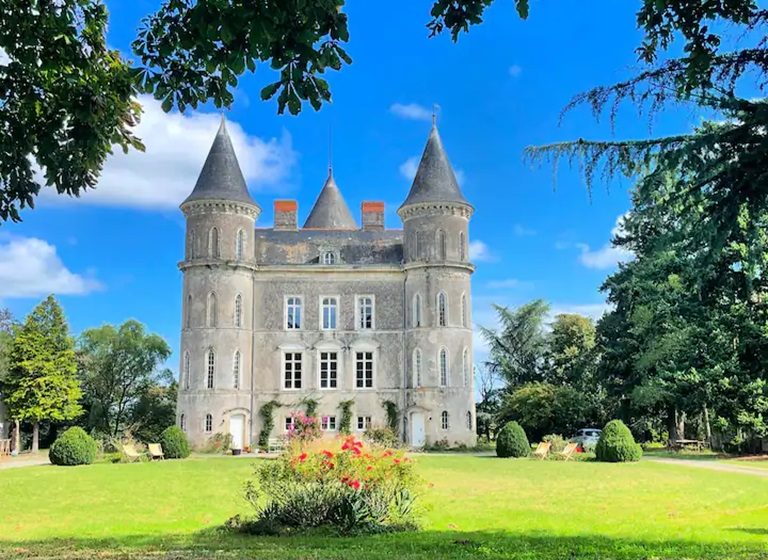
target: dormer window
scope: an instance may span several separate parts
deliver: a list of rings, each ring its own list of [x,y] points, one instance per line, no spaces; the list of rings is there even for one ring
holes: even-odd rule
[[[322,264],[327,265],[332,265],[337,263],[337,256],[335,252],[331,251],[327,251],[322,254],[321,260]]]

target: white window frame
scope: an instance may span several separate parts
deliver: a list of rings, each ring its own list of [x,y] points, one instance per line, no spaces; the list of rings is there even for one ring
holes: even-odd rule
[[[372,416],[361,415],[363,416],[357,416],[356,423],[356,431],[363,432],[371,427],[372,423]],[[362,428],[361,426],[362,423]]]
[[[242,328],[243,324],[243,300],[241,294],[237,294],[235,298],[234,305],[234,314],[233,323],[236,328]]]
[[[217,227],[213,227],[209,230],[208,241],[208,254],[209,258],[220,258],[220,238],[219,231]]]
[[[413,298],[412,315],[412,327],[417,328],[421,327],[423,323],[422,312],[422,299],[420,293],[416,293]]]
[[[206,353],[206,360],[205,364],[206,368],[205,387],[210,390],[215,389],[216,358],[216,352],[213,348],[209,348]]]
[[[188,431],[187,430],[186,421],[186,417],[184,413],[180,413],[179,423],[180,429],[184,432]]]
[[[235,238],[235,260],[240,261],[244,260],[245,252],[245,244],[246,246],[245,237],[245,233],[243,229],[238,229]]]
[[[233,389],[237,390],[241,389],[242,385],[242,353],[237,349],[233,355],[232,377]]]
[[[423,372],[423,354],[420,348],[416,348],[413,353],[412,359],[413,377],[413,384],[414,388],[421,388],[423,380],[422,376]]]
[[[376,307],[375,296],[371,294],[370,295],[364,294],[364,295],[355,295],[355,330],[375,330],[375,325]],[[362,306],[363,301],[369,299],[370,299],[370,318],[371,326],[363,326],[362,323],[363,319]]]
[[[294,417],[290,416],[286,416],[285,418],[284,416],[283,430],[286,432],[290,431],[291,429],[295,427],[295,421]]]
[[[304,300],[303,296],[297,295],[286,295],[284,298],[283,328],[287,331],[302,330],[304,323]],[[297,308],[295,303],[291,305],[288,301],[292,299],[298,300],[299,318],[299,326],[289,326],[288,320],[289,314],[289,305],[295,309]],[[294,318],[295,320],[295,313]]]
[[[441,429],[444,430],[448,430],[450,426],[449,415],[447,410],[443,410],[441,413]]]
[[[332,391],[340,389],[340,373],[341,375],[340,359],[341,353],[340,348],[333,346],[335,347],[325,347],[317,349],[317,387],[323,391]],[[335,354],[335,362],[336,366],[335,371],[335,386],[331,387],[323,387],[323,382],[322,371],[323,361],[322,354]],[[328,381],[330,386],[330,367]]]
[[[204,422],[204,433],[212,433],[213,431],[213,419],[212,414],[209,413],[205,415]]]
[[[448,296],[444,291],[440,291],[436,297],[436,319],[437,327],[447,327],[448,323]]]
[[[353,363],[354,371],[354,387],[356,391],[374,390],[376,389],[376,385],[378,353],[374,348],[366,347],[353,347],[354,359]],[[358,354],[361,353],[366,354],[371,353],[371,386],[365,386],[365,375],[363,378],[364,386],[358,386],[358,378],[357,374],[358,370]],[[365,361],[368,359],[364,357],[363,360]]]
[[[280,386],[282,391],[299,391],[305,388],[304,385],[304,375],[305,371],[304,362],[304,353],[302,350],[294,349],[286,349],[282,351],[281,356]],[[292,355],[290,362],[293,366],[292,370],[291,387],[287,387],[286,376],[286,367],[289,361],[287,355],[290,354]],[[295,366],[297,362],[301,365],[299,380],[300,387],[296,387],[296,373]],[[295,357],[295,354],[299,356],[298,362]]]
[[[338,264],[339,258],[335,251],[323,251],[321,258],[321,264],[326,265],[333,265]]]
[[[337,416],[333,415],[323,415],[321,418],[321,430],[328,432],[334,432],[338,430]]]
[[[446,387],[450,384],[448,382],[450,378],[450,363],[447,348],[441,347],[438,352],[438,369],[439,383],[440,387]],[[445,359],[443,368],[443,356]]]
[[[333,331],[338,330],[340,319],[340,295],[321,295],[319,298],[319,322],[320,330],[327,331]],[[324,299],[330,299],[335,301],[335,323],[333,327],[325,327],[324,304]]]
[[[468,307],[467,302],[467,298],[466,293],[462,293],[460,302],[461,308],[460,313],[461,311],[461,325],[463,328],[467,328],[469,323]]]

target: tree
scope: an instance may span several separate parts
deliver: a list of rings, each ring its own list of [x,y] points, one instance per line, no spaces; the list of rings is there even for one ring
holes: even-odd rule
[[[150,392],[156,392],[169,381],[167,371],[158,368],[170,355],[170,348],[163,338],[155,334],[147,334],[143,325],[135,320],[128,320],[118,328],[108,325],[84,331],[79,340],[78,349],[80,361],[79,373],[84,389],[84,401],[88,414],[86,422],[86,428],[115,438],[132,426],[141,425],[146,421],[135,416],[136,410],[147,410],[158,405],[156,400],[167,401],[169,394],[151,396]]]
[[[568,436],[574,434],[576,430],[584,426],[588,419],[587,403],[579,392],[568,386],[557,386],[547,383],[528,383],[507,394],[501,406],[498,418],[502,424],[512,420],[517,421],[533,439],[540,440],[547,434],[558,434]]]
[[[79,402],[82,393],[76,374],[77,368],[73,341],[69,334],[67,324],[61,308],[54,296],[50,296],[33,310],[22,325],[15,329],[10,352],[10,369],[3,382],[3,393],[11,418],[18,422],[27,421],[33,424],[32,452],[37,452],[39,444],[39,425],[41,421],[65,422],[76,418],[83,412]]]
[[[0,309],[0,419],[6,420],[2,392],[2,383],[9,370],[9,356],[12,339],[12,331],[14,323],[12,313],[6,309]],[[0,432],[0,438],[5,436],[4,430]]]
[[[176,409],[178,386],[170,370],[165,370],[160,374],[159,379],[150,384],[143,393],[139,395],[135,403],[130,409],[128,415],[128,430],[141,441],[159,441],[162,432],[167,428],[176,424]]]

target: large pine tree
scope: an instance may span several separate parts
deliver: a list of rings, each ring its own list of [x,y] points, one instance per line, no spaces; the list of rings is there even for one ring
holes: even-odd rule
[[[53,296],[49,296],[32,311],[23,324],[15,329],[9,357],[9,370],[3,382],[3,390],[10,417],[17,422],[23,421],[33,423],[32,451],[37,452],[39,445],[39,422],[44,421],[67,421],[77,417],[83,412],[79,402],[82,393],[76,374],[77,369],[73,340],[69,334],[68,327],[61,308]]]

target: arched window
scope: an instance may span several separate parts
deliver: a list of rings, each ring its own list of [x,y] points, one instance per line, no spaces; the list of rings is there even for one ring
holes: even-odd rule
[[[332,265],[336,263],[336,255],[333,251],[328,251],[323,254],[322,262],[326,265]]]
[[[468,349],[464,348],[462,356],[462,367],[463,385],[464,387],[468,386],[469,380],[469,356]]]
[[[216,296],[214,293],[210,293],[207,299],[206,322],[206,326],[211,327],[217,326],[217,321]]]
[[[413,386],[418,388],[422,386],[422,354],[421,350],[417,348],[414,352],[413,359],[413,374],[414,376],[413,381]]]
[[[183,369],[183,379],[182,383],[185,390],[190,390],[190,383],[191,367],[190,356],[188,351],[184,352]]]
[[[447,256],[446,236],[444,230],[438,230],[436,238],[436,245],[438,249],[438,256],[440,260],[446,260]]]
[[[233,389],[239,389],[241,384],[241,355],[238,349],[235,353],[233,359]]]
[[[245,252],[245,232],[241,229],[237,231],[236,237],[235,256],[237,261],[243,260]]]
[[[234,310],[234,326],[238,328],[242,328],[242,316],[243,312],[242,305],[242,297],[238,294],[235,299]]]
[[[414,297],[413,304],[413,308],[412,327],[421,327],[422,325],[421,295],[417,293]]]
[[[473,428],[473,419],[471,411],[468,411],[466,415],[467,423],[467,429],[471,431]]]
[[[419,259],[423,257],[423,246],[422,233],[419,231],[415,231],[415,248],[414,253],[415,251],[414,258]]]
[[[192,298],[191,294],[187,296],[185,312],[185,326],[188,330],[191,326],[192,303]]]
[[[447,324],[447,295],[443,292],[439,292],[437,299],[437,311],[438,327],[445,327]]]
[[[460,232],[459,239],[459,245],[460,261],[466,261],[466,237],[464,232]]]
[[[194,231],[190,231],[188,238],[187,254],[187,258],[192,260],[195,256],[195,249],[196,237]]]
[[[205,418],[205,426],[204,428],[206,433],[211,433],[213,430],[213,423],[212,416],[211,414],[207,414]]]
[[[439,364],[440,382],[440,386],[444,387],[448,385],[448,357],[446,348],[441,348],[439,355]]]
[[[179,422],[181,430],[186,432],[186,418],[184,414],[182,414],[181,413]]]
[[[219,258],[220,254],[219,245],[219,234],[218,229],[214,227],[210,230],[209,235],[209,257],[214,258]]]
[[[209,390],[214,388],[215,366],[215,353],[213,349],[209,349],[207,356],[207,365],[206,386]]]
[[[468,325],[467,301],[466,294],[462,294],[461,301],[461,321],[462,327],[467,327]]]
[[[441,427],[444,431],[449,429],[449,418],[448,411],[442,411],[441,416]]]

